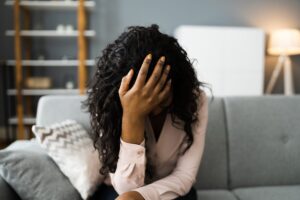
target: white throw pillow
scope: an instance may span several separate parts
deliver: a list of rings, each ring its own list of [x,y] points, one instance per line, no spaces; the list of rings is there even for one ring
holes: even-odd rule
[[[98,155],[98,151],[93,147],[93,142],[84,128],[74,120],[68,119],[62,122],[53,124],[49,126],[43,126],[33,125],[32,130],[41,146],[46,150],[48,154],[56,163],[64,175],[68,177],[73,186],[77,189],[83,199],[86,199],[93,194],[99,185],[103,182],[104,178],[105,177],[98,173],[101,166]]]

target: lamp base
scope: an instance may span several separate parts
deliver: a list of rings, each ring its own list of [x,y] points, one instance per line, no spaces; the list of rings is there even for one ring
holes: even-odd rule
[[[289,56],[286,56],[285,60],[284,61],[284,94],[287,95],[294,95],[294,86],[293,82],[292,69],[291,60]]]
[[[276,65],[266,89],[266,94],[271,94],[272,91],[277,80],[282,67],[284,67],[284,94],[287,95],[294,95],[294,87],[293,82],[292,69],[291,60],[289,56],[285,55],[280,55],[279,57]]]

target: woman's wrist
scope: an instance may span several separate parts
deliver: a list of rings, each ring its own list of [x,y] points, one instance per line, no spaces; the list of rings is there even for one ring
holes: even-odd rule
[[[119,196],[116,200],[144,200],[143,196],[138,192],[134,191],[128,191],[130,192],[126,192]]]
[[[122,120],[122,132],[121,136],[122,140],[129,143],[138,144],[142,143],[142,142],[144,139],[144,133],[145,121],[145,117],[141,117],[129,115],[130,114],[123,113]]]

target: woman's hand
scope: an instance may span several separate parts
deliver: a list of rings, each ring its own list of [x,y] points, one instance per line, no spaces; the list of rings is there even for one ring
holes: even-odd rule
[[[145,82],[152,57],[149,53],[144,60],[139,72],[136,80],[132,88],[128,91],[130,81],[131,81],[133,74],[133,69],[131,69],[127,75],[122,78],[121,85],[119,89],[119,95],[123,110],[123,113],[132,117],[136,117],[141,118],[145,117],[156,107],[163,101],[168,97],[171,91],[171,83],[170,79],[166,85],[165,84],[170,69],[170,65],[167,66],[164,71],[163,70],[163,66],[165,61],[165,57],[163,56],[159,59],[147,83]],[[161,75],[162,72],[164,73]]]
[[[128,191],[130,192],[126,192],[119,196],[116,200],[144,200],[143,196],[138,192],[134,191]]]
[[[127,75],[122,78],[121,84],[119,90],[119,95],[123,110],[122,123],[122,132],[121,137],[124,141],[129,143],[140,144],[144,139],[144,127],[145,117],[159,104],[170,96],[171,88],[171,81],[165,84],[170,68],[169,64],[163,71],[163,67],[165,59],[165,57],[161,57],[157,63],[147,83],[145,83],[149,67],[151,60],[151,54],[149,54],[144,60],[135,82],[131,89],[129,91],[129,85],[133,75],[133,70],[131,69]]]

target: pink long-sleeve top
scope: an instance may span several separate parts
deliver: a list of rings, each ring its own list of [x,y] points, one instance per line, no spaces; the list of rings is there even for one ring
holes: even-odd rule
[[[203,91],[201,100],[202,105],[197,112],[199,119],[199,123],[191,125],[194,136],[194,141],[190,148],[183,154],[179,154],[183,147],[185,146],[181,145],[186,133],[181,129],[179,129],[172,125],[171,115],[168,112],[158,140],[156,143],[155,135],[149,118],[146,118],[145,127],[145,131],[148,137],[146,143],[145,140],[140,144],[136,144],[128,143],[120,139],[120,145],[119,158],[115,173],[110,173],[105,180],[105,184],[112,185],[119,195],[128,191],[137,191],[143,196],[145,200],[150,200],[159,199],[163,200],[174,199],[189,192],[196,179],[196,177],[200,164],[203,152],[208,118],[207,96]],[[152,183],[145,185],[144,181],[145,177],[146,161],[146,148],[148,148],[149,154],[148,159],[150,158],[155,168],[155,179]]]

